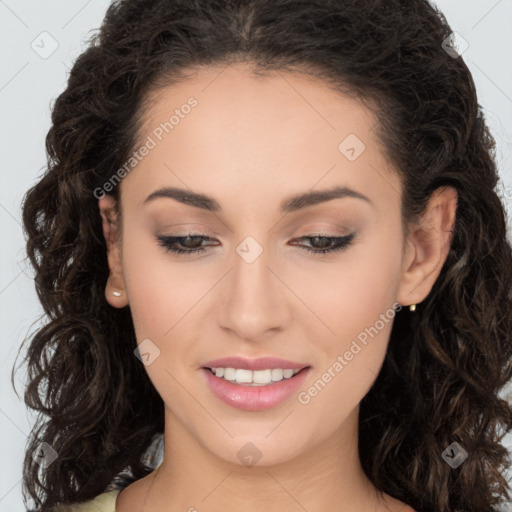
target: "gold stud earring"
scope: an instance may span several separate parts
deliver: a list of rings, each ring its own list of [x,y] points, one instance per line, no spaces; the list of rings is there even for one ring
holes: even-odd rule
[[[123,294],[119,291],[113,291],[112,294],[117,297],[119,297]]]
[[[413,312],[416,310],[416,304],[413,304],[409,306],[410,311]]]

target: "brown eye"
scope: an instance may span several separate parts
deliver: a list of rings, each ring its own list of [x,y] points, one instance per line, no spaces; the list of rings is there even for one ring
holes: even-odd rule
[[[201,247],[201,242],[203,241],[203,237],[199,236],[189,236],[182,238],[183,242],[179,242],[187,248],[192,249],[199,247]]]
[[[158,243],[167,250],[179,254],[195,253],[202,252],[206,249],[200,244],[204,241],[211,241],[212,239],[205,235],[199,234],[190,234],[186,236],[165,236],[161,235],[157,236]],[[184,249],[177,247],[178,244],[185,248]]]
[[[297,240],[308,240],[313,241],[312,246],[314,247],[302,246],[301,247],[309,252],[322,254],[340,251],[350,246],[355,237],[355,233],[346,236],[336,237],[321,235],[317,235],[302,237]]]

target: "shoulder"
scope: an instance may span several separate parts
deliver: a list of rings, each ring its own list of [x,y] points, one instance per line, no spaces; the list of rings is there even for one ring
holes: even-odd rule
[[[69,505],[61,505],[55,508],[53,512],[115,512],[115,506],[117,497],[121,490],[117,489],[98,495],[93,499],[85,502]]]

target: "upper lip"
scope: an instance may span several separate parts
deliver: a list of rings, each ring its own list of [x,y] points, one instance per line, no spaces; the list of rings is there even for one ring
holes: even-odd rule
[[[204,363],[203,367],[208,368],[233,368],[250,370],[279,369],[302,369],[310,365],[274,357],[263,357],[255,359],[249,359],[237,356],[233,356],[224,358],[217,359]]]

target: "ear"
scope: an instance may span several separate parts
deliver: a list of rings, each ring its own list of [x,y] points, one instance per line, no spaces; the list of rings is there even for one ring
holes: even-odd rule
[[[107,246],[107,253],[109,269],[110,271],[105,290],[105,296],[108,303],[114,307],[119,308],[125,307],[128,303],[128,300],[122,270],[120,247],[121,243],[120,236],[120,231],[116,207],[116,201],[111,195],[104,195],[99,199],[98,203],[102,220],[103,232]]]
[[[397,296],[397,301],[403,305],[417,304],[424,300],[430,292],[441,270],[449,252],[456,217],[457,197],[457,191],[453,187],[444,186],[435,190],[430,197],[426,211],[419,223],[410,226],[410,233],[407,239],[405,253]]]

